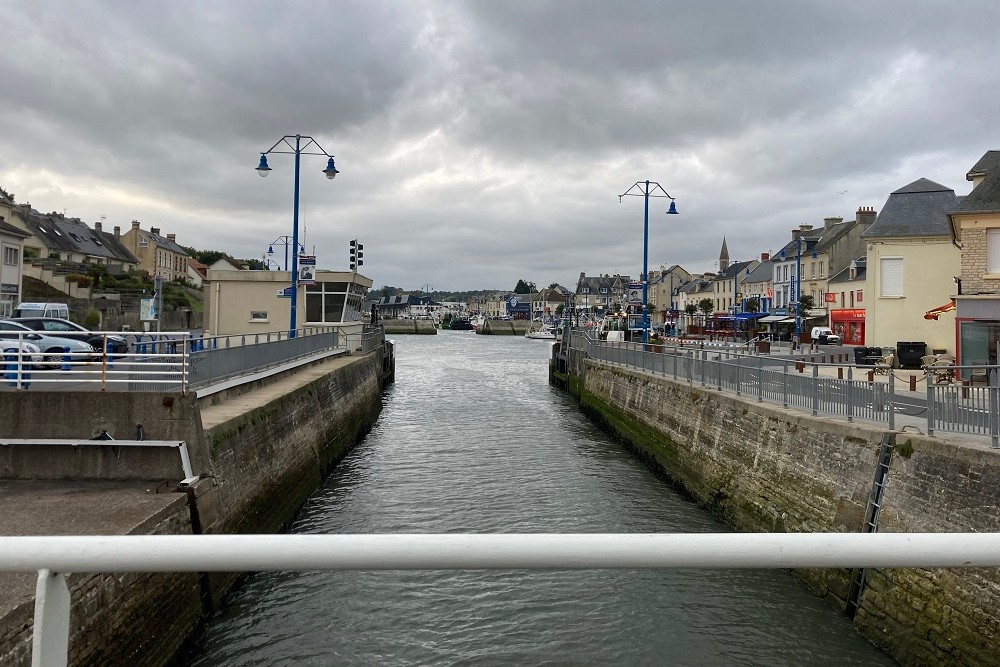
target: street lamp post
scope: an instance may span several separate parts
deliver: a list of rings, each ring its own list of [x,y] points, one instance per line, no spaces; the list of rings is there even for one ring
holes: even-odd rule
[[[289,337],[295,337],[296,329],[297,290],[298,280],[298,227],[300,158],[301,154],[328,156],[327,165],[323,172],[330,181],[339,173],[335,166],[334,156],[328,153],[311,136],[295,134],[297,135],[286,135],[280,139],[269,149],[261,154],[257,172],[262,177],[266,177],[271,170],[268,165],[266,156],[271,153],[294,154],[293,222],[293,231],[291,241],[293,250],[292,254]],[[282,145],[291,150],[277,149]],[[311,147],[316,147],[314,151],[307,150]]]
[[[643,288],[642,301],[642,319],[643,341],[644,345],[648,343],[649,324],[648,311],[648,223],[649,197],[656,197],[667,198],[671,200],[667,214],[678,214],[674,199],[658,183],[647,180],[637,182],[624,193],[619,196],[620,204],[624,196],[644,196],[643,255],[642,284]],[[654,194],[657,189],[664,194]]]
[[[274,254],[273,246],[278,245],[282,245],[285,247],[284,260],[284,266],[283,270],[288,271],[288,247],[293,244],[293,237],[287,235],[283,235],[271,242],[268,247],[267,254],[269,258]],[[296,252],[303,253],[305,249],[303,244],[299,243]]]
[[[797,247],[796,266],[796,335],[795,344],[797,350],[801,345],[802,296],[801,291],[801,244],[802,238],[800,233],[796,240]]]

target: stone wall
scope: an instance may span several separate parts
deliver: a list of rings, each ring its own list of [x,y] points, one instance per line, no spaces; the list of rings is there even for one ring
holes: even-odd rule
[[[715,390],[587,360],[580,392],[581,407],[596,421],[662,471],[680,487],[739,531],[798,532],[860,532],[872,483],[882,430],[826,419],[720,393]],[[995,665],[1000,628],[995,612],[1000,604],[1000,574],[994,569],[871,570],[854,627],[905,665]],[[908,433],[898,434],[880,521],[881,532],[995,532],[1000,530],[1000,454]],[[849,570],[804,570],[796,572],[814,591],[842,609],[852,576]]]
[[[389,319],[387,320],[379,320],[379,324],[383,326],[385,334],[423,334],[434,335],[438,333],[433,322],[427,319]]]
[[[104,430],[123,440],[133,438],[136,423],[143,423],[147,439],[186,440],[196,474],[203,476],[186,494],[179,493],[172,509],[133,534],[273,533],[287,524],[330,469],[369,431],[381,410],[381,356],[372,353],[357,358],[255,409],[245,410],[209,430],[202,429],[201,405],[193,395],[141,393],[27,392],[7,393],[0,407],[0,420],[8,437],[85,438]],[[69,577],[72,599],[70,664],[170,664],[203,617],[215,608],[241,574],[193,574],[133,573],[129,574],[82,574]],[[181,478],[179,456],[175,449],[117,448],[112,445],[94,447],[0,447],[0,477],[16,478],[133,479],[172,480],[171,490]],[[0,663],[29,664],[33,601],[28,601],[0,627]]]

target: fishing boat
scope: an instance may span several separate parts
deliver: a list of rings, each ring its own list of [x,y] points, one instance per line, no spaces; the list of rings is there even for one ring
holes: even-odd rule
[[[450,323],[449,328],[452,330],[459,330],[468,331],[473,330],[472,322],[468,319],[462,318],[453,318]]]
[[[530,339],[549,340],[556,340],[560,330],[550,324],[545,324],[536,330],[530,329],[526,332],[525,337]]]

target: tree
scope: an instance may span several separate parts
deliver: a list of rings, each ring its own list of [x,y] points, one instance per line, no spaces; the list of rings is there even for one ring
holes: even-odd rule
[[[687,303],[684,308],[685,313],[690,316],[692,316],[697,312],[698,308],[695,304],[691,303]]]
[[[760,303],[756,297],[751,297],[746,301],[745,306],[745,312],[751,313],[755,313],[759,312]]]
[[[529,294],[537,292],[537,288],[533,282],[527,282],[522,279],[518,281],[518,282],[514,289],[514,294]]]
[[[698,303],[698,308],[703,313],[705,326],[707,327],[708,320],[714,309],[715,304],[713,298],[702,298]]]
[[[559,285],[558,283],[552,283],[547,287],[550,289],[554,289],[560,286]]]
[[[815,306],[815,298],[811,295],[804,295],[800,297],[800,312],[804,314],[816,307]]]

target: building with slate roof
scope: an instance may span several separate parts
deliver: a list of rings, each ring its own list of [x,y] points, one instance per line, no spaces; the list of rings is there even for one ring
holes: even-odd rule
[[[124,245],[137,259],[139,268],[146,271],[152,277],[160,277],[168,281],[180,280],[187,277],[187,260],[190,256],[176,241],[175,234],[160,235],[160,228],[152,227],[148,231],[142,230],[140,221],[132,221],[131,228],[121,238]]]
[[[961,266],[960,252],[953,242],[949,214],[957,210],[961,201],[952,188],[921,178],[891,193],[875,220],[862,235],[867,245],[865,301],[865,345],[896,348],[898,342],[925,343],[928,350],[937,348],[954,351],[954,313],[942,314],[939,322],[923,318],[926,312],[949,301],[955,290],[953,277],[959,275]]]
[[[973,188],[948,217],[953,242],[959,247],[960,269],[952,301],[943,301],[924,316],[940,324],[953,303],[958,346],[957,355],[960,364],[997,364],[997,342],[1000,337],[1000,151],[990,150],[967,173],[966,178],[973,183]]]
[[[659,270],[650,272],[648,279],[648,297],[650,321],[655,324],[671,324],[677,322],[679,306],[677,298],[678,290],[685,284],[691,280],[691,274],[678,265],[673,265],[668,268],[662,266]]]
[[[56,212],[45,214],[31,208],[29,203],[12,208],[10,223],[28,234],[24,246],[33,255],[42,259],[52,259],[69,262],[99,264],[107,266],[112,274],[133,269],[137,264],[137,258],[125,248],[121,241],[119,228],[112,234],[103,231],[101,222],[95,223],[94,230],[78,218],[71,218]]]

